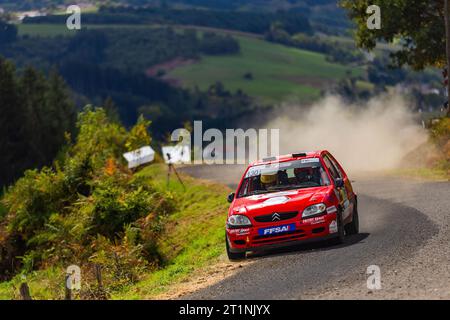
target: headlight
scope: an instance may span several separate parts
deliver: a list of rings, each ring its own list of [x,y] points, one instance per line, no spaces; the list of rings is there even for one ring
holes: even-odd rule
[[[232,227],[250,226],[251,224],[251,222],[248,217],[247,217],[243,215],[231,215],[228,219],[228,225]]]
[[[304,218],[318,214],[325,212],[326,208],[326,205],[322,203],[318,204],[312,205],[303,210],[302,217],[303,218]]]

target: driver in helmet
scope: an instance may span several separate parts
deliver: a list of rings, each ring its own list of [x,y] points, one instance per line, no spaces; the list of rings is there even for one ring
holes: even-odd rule
[[[263,173],[260,178],[262,187],[267,190],[269,187],[276,186],[277,184],[277,172],[270,172],[268,173]]]
[[[294,170],[294,174],[297,179],[298,183],[300,184],[309,182],[313,180],[313,172],[312,168],[295,168]]]

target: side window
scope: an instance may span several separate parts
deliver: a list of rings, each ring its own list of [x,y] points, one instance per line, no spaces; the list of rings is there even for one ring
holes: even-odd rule
[[[334,180],[340,178],[338,171],[336,169],[327,156],[324,156],[324,160],[325,164],[331,175]]]
[[[336,170],[339,176],[339,177],[343,179],[344,177],[344,175],[340,169],[339,165],[337,164],[335,160],[331,158],[327,156],[327,158],[329,158],[329,160],[332,164]]]
[[[238,197],[241,197],[249,191],[248,189],[249,185],[249,183],[250,179],[246,179],[243,183],[239,191]]]
[[[320,168],[320,173],[322,184],[327,186],[330,185],[330,181],[328,176],[326,172],[322,166]]]
[[[344,176],[344,175],[337,162],[332,158],[327,156],[337,171],[339,175],[343,180]]]

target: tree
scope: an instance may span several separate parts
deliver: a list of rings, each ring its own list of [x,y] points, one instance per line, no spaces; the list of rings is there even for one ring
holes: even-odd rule
[[[22,118],[24,111],[20,102],[20,97],[18,93],[18,85],[15,76],[15,68],[13,64],[0,57],[0,148],[1,152],[0,161],[0,187],[10,182],[12,173],[22,169],[21,165],[16,161],[16,157],[26,155],[26,149],[22,146],[25,140],[24,127],[24,123]]]
[[[117,105],[116,105],[113,100],[109,95],[103,103],[103,108],[111,122],[118,123],[120,123],[120,117]]]
[[[42,128],[43,132],[47,134],[47,142],[49,146],[47,150],[47,162],[51,161],[60,148],[65,142],[65,137],[64,133],[68,133],[73,134],[75,130],[76,115],[76,108],[68,88],[63,78],[58,73],[56,69],[52,69],[49,74],[47,82],[48,84],[47,90],[45,94],[45,106],[44,123],[47,127]]]
[[[10,62],[0,57],[0,149],[2,153],[0,160],[0,187],[9,184],[27,169],[47,165],[51,163],[66,140],[65,132],[72,133],[74,129],[75,119],[75,107],[69,95],[67,88],[59,75],[52,71],[48,79],[41,73],[32,68],[26,68],[20,77],[16,74],[15,66]]]
[[[417,71],[429,66],[442,67],[448,64],[446,44],[446,11],[448,0],[442,1],[416,0],[361,0],[357,1],[349,0],[341,0],[341,5],[348,11],[350,18],[356,23],[357,29],[355,34],[357,46],[370,50],[375,48],[377,41],[386,41],[390,43],[396,43],[400,45],[400,49],[391,55],[395,64],[399,66],[407,64]],[[366,11],[370,5],[378,5],[381,9],[381,28],[372,30],[367,27],[367,20],[369,16]]]
[[[8,23],[4,22],[0,19],[0,46],[13,42],[17,39],[17,35],[18,31],[16,26]]]
[[[49,110],[46,110],[45,105],[45,94],[48,89],[44,75],[29,67],[24,70],[22,77],[19,80],[19,85],[21,101],[24,111],[21,115],[23,119],[25,126],[27,140],[25,145],[28,149],[28,157],[32,156],[37,163],[42,164],[46,162],[47,147],[51,145],[47,139],[48,137],[43,127],[48,123],[44,118]]]

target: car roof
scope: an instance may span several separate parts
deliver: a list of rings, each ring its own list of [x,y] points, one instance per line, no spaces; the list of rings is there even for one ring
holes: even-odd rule
[[[319,151],[314,151],[302,152],[290,154],[276,156],[272,157],[264,158],[253,163],[249,166],[251,167],[256,165],[267,164],[282,162],[290,161],[314,157],[320,157],[322,153],[327,152],[327,150],[317,150]]]

